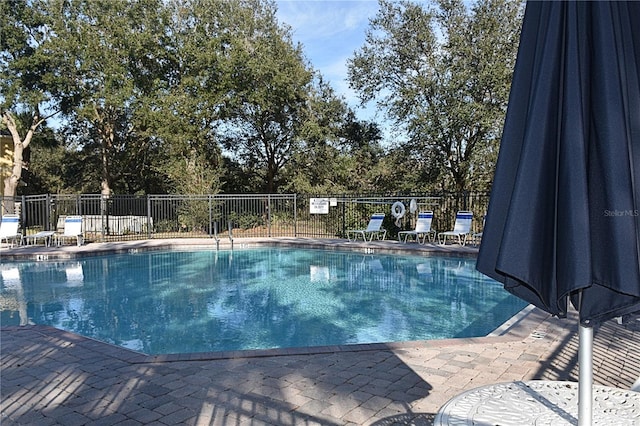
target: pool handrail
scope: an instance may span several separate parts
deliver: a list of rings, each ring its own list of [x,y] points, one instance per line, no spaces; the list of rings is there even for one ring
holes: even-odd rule
[[[218,236],[218,222],[214,222],[213,227],[214,232],[213,236],[215,240],[216,244],[216,250],[219,251],[219,242],[220,240]]]

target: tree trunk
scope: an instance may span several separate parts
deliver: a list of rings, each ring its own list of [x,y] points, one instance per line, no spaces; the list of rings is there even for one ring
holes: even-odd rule
[[[36,128],[43,122],[36,113],[33,118],[32,123],[24,139],[21,139],[16,122],[9,111],[4,111],[2,115],[2,122],[6,125],[12,136],[13,144],[13,162],[11,175],[5,178],[4,183],[4,197],[14,200],[17,194],[17,188],[20,182],[23,166],[23,152],[29,145]],[[6,213],[15,213],[15,202],[5,203]]]
[[[3,195],[6,197],[14,197],[16,196],[18,184],[20,180],[22,172],[23,152],[23,145],[18,136],[18,142],[16,143],[15,135],[13,139],[14,144],[13,151],[13,163],[10,176],[6,177],[4,181],[4,191]],[[13,214],[13,211],[8,212]]]
[[[110,166],[110,153],[112,149],[115,137],[115,127],[114,120],[111,119],[110,111],[106,110],[107,109],[96,108],[95,112],[96,116],[96,126],[101,139],[102,151],[101,165],[102,169],[101,193],[104,198],[108,198],[112,192],[111,184],[112,182]]]

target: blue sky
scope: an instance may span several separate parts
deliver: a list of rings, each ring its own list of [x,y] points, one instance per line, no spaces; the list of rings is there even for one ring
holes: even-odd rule
[[[277,0],[279,22],[289,25],[292,29],[293,40],[302,44],[305,55],[315,69],[319,70],[325,79],[329,81],[338,94],[343,95],[349,104],[356,112],[359,119],[366,120],[373,120],[375,116],[375,109],[372,105],[363,110],[358,108],[359,101],[355,93],[348,88],[347,77],[347,59],[364,44],[365,32],[369,25],[369,19],[374,17],[378,9],[378,0],[344,0],[340,1],[314,0]]]

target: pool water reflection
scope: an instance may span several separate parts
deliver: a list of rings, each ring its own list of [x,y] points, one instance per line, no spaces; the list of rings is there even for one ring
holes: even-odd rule
[[[10,262],[1,264],[0,317],[2,325],[44,324],[149,354],[157,354],[333,345],[482,336],[488,334],[524,307],[525,302],[507,293],[500,284],[475,271],[475,258],[425,257],[401,255],[376,255],[348,252],[271,248],[249,250],[145,252],[87,258],[62,262]]]

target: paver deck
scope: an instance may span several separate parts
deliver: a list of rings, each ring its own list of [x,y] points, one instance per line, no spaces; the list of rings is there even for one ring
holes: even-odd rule
[[[147,356],[46,326],[4,327],[0,329],[0,424],[5,425],[294,425],[429,425],[440,407],[460,392],[491,383],[537,379],[578,381],[577,319],[555,319],[537,309],[529,308],[492,335],[478,338],[289,350],[256,351],[168,356]],[[609,321],[594,332],[594,383],[629,389],[640,376],[640,321],[633,320],[626,324]],[[0,258],[16,255],[25,257],[90,255],[105,250],[125,250],[160,247],[164,244],[154,241],[92,244],[81,247],[44,248],[32,246],[0,250]],[[443,248],[400,244],[396,242],[374,242],[361,247],[376,250],[439,250]],[[339,248],[352,242],[303,240],[302,244],[322,244]],[[256,242],[245,240],[234,244],[250,245]],[[182,241],[181,244],[205,244],[197,241]],[[463,248],[464,252],[473,255],[473,248]],[[290,240],[281,238],[280,243],[289,244]],[[456,251],[455,246],[443,250]]]

